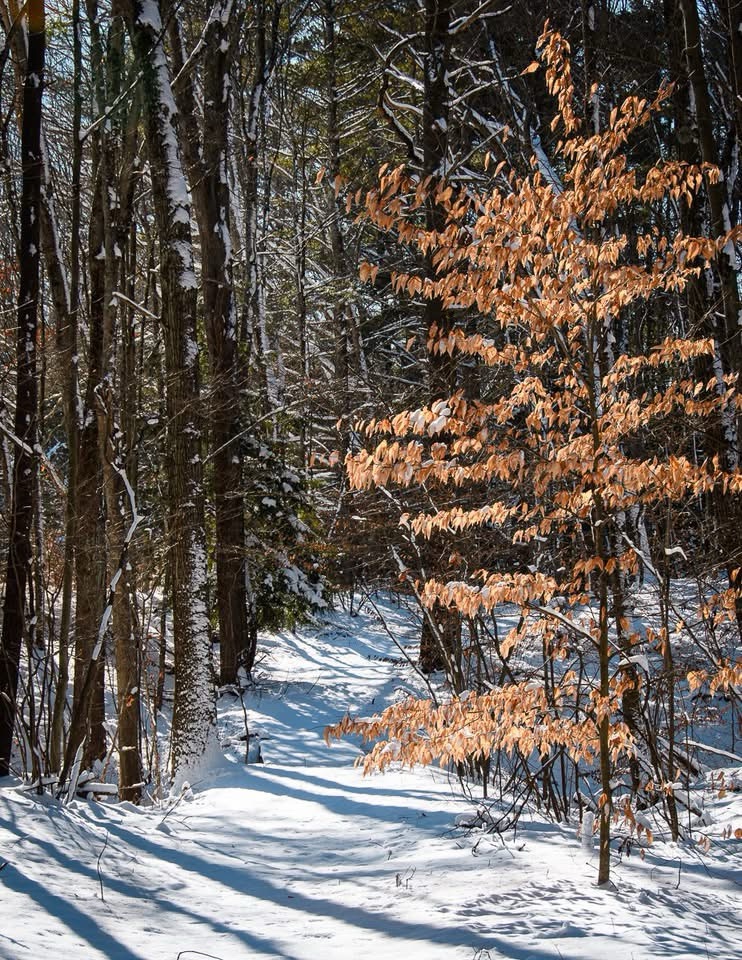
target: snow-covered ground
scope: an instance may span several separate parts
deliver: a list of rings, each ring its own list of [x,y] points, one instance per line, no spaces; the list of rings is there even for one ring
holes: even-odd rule
[[[454,827],[457,817],[474,808],[443,771],[427,769],[365,778],[353,764],[359,750],[350,742],[325,747],[322,728],[347,711],[370,714],[419,683],[371,609],[358,616],[331,614],[321,626],[264,638],[259,692],[245,697],[252,750],[259,741],[264,763],[245,766],[245,714],[239,698],[226,693],[219,706],[227,758],[209,783],[193,784],[193,793],[159,809],[79,801],[63,806],[8,785],[0,788],[0,958],[145,960],[275,958],[317,960],[513,958],[519,960],[640,960],[702,958],[737,960],[742,954],[742,841],[726,834],[742,825],[742,792],[707,789],[704,833],[712,843],[705,854],[697,844],[657,841],[641,855],[616,857],[613,889],[597,889],[595,852],[581,845],[574,825],[554,825],[527,813],[514,831],[501,836]],[[388,626],[402,645],[413,644],[413,629],[403,611],[384,605]]]

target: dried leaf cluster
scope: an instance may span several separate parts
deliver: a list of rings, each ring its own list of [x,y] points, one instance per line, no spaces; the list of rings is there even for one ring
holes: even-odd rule
[[[633,626],[620,597],[623,583],[651,560],[626,533],[625,516],[634,508],[707,496],[737,498],[742,492],[742,472],[724,467],[715,453],[699,459],[670,439],[667,422],[686,422],[688,431],[737,413],[737,383],[714,372],[714,341],[694,330],[661,338],[649,350],[632,352],[615,335],[625,314],[655,299],[678,297],[737,235],[714,239],[662,233],[648,214],[639,233],[621,232],[622,216],[666,204],[689,204],[704,185],[718,182],[719,172],[708,165],[662,162],[643,172],[628,164],[626,142],[660,110],[670,91],[664,87],[652,103],[631,96],[612,112],[604,131],[587,136],[575,113],[567,43],[548,29],[539,40],[547,85],[559,105],[552,129],[560,131],[561,184],[541,170],[535,157],[527,177],[495,171],[497,186],[485,195],[409,175],[403,168],[383,170],[362,214],[434,262],[434,278],[399,272],[391,280],[396,291],[411,298],[438,298],[447,318],[479,316],[488,336],[454,320],[429,329],[428,347],[432,354],[459,357],[499,371],[500,390],[484,399],[458,392],[421,408],[359,425],[370,445],[348,455],[345,466],[355,489],[392,485],[482,489],[492,496],[483,505],[458,505],[402,518],[415,536],[496,530],[516,545],[547,539],[568,544],[578,528],[591,548],[555,569],[479,569],[456,578],[432,578],[418,585],[425,603],[472,617],[507,603],[521,608],[521,625],[503,639],[504,654],[539,635],[553,658],[563,657],[571,637],[593,646],[600,666],[588,695],[579,700],[569,671],[549,697],[539,684],[509,683],[441,705],[407,700],[370,719],[347,718],[327,731],[328,738],[357,733],[376,744],[364,760],[366,769],[383,769],[391,763],[461,762],[499,748],[546,755],[556,744],[577,759],[600,754],[606,823],[610,806],[610,766],[621,752],[632,752],[632,733],[620,718],[622,697],[643,682],[634,655],[640,646],[668,650],[668,630],[651,633]],[[712,688],[740,683],[742,664],[719,663]],[[419,212],[430,201],[445,212],[440,230],[429,230]],[[715,616],[733,620],[736,596],[716,605]],[[367,263],[361,276],[373,283],[377,268]]]

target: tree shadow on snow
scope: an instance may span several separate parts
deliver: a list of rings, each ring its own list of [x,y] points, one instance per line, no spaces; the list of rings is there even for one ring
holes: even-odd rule
[[[85,906],[101,909],[102,905],[97,899],[83,901],[82,908],[56,894],[9,863],[3,871],[0,884],[34,901],[43,910],[54,916],[74,934],[102,953],[109,960],[147,960],[152,952],[136,953],[95,920],[91,912],[85,910]],[[166,914],[171,914],[179,923],[185,920],[209,928],[214,934],[233,937],[258,952],[292,960],[298,960],[269,939],[240,928],[236,928],[193,910],[178,905],[147,888],[141,879],[134,884],[112,876],[103,864],[103,889],[139,904],[144,898]],[[98,886],[99,880],[97,870],[70,857],[54,844],[48,841],[31,838],[16,828],[14,832],[44,852],[49,863],[56,863],[62,870]],[[106,826],[110,835],[118,835],[129,844],[145,849],[160,861],[168,859],[163,848],[149,842],[137,844],[138,835],[130,831],[118,829],[108,820]],[[116,913],[126,917],[128,908],[119,901],[116,905]],[[167,931],[162,931],[171,942],[177,935]],[[8,954],[9,960],[17,960],[18,954]]]
[[[295,889],[252,874],[248,866],[241,868],[222,863],[215,864],[208,859],[180,850],[163,847],[144,836],[112,823],[108,827],[109,831],[131,847],[198,877],[203,877],[236,893],[297,913],[296,922],[300,925],[302,916],[311,916],[338,921],[355,929],[381,933],[390,940],[466,947],[472,950],[499,950],[502,957],[512,960],[554,960],[554,951],[531,946],[526,949],[471,930],[462,930],[460,925],[441,927],[431,924],[428,917],[419,923],[404,921],[382,913],[376,913],[362,907],[345,905],[326,898],[311,897]],[[235,937],[243,938],[243,931],[231,928],[227,932]],[[278,951],[275,956],[290,959],[290,954]],[[569,955],[562,953],[563,960],[573,960]],[[255,916],[255,910],[246,910],[247,915]],[[139,897],[147,892],[140,888]]]

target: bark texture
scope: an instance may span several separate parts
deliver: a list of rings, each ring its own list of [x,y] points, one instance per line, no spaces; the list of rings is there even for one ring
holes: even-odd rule
[[[37,470],[37,346],[39,279],[41,188],[43,172],[41,132],[45,52],[45,12],[43,0],[29,0],[27,8],[28,39],[25,82],[23,91],[21,228],[19,258],[19,290],[16,345],[16,403],[14,428],[17,439],[13,472],[8,558],[0,649],[0,778],[10,772],[21,651],[27,627],[25,620],[27,592],[31,559],[31,538]]]
[[[125,5],[127,21],[142,78],[143,113],[153,189],[153,203],[159,237],[161,296],[167,382],[168,444],[168,483],[171,587],[175,654],[175,693],[172,734],[172,767],[176,788],[199,771],[215,734],[215,709],[211,671],[209,627],[205,600],[206,568],[202,478],[203,470],[196,320],[197,284],[194,268],[191,229],[191,206],[179,149],[177,113],[163,41],[163,29],[159,3],[130,0]]]

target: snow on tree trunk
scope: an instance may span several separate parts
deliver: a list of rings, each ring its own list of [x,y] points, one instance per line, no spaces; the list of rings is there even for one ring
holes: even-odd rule
[[[198,352],[196,329],[197,288],[192,249],[190,198],[185,180],[177,136],[177,114],[163,42],[163,29],[158,0],[131,0],[126,6],[129,29],[142,74],[145,126],[149,156],[154,207],[160,243],[160,277],[167,385],[170,562],[175,654],[175,695],[172,732],[172,766],[175,790],[203,771],[216,738],[214,695],[211,673],[209,626],[205,599],[206,583],[206,561],[203,504]]]
[[[199,131],[195,90],[187,71],[176,95],[184,132],[183,147],[188,168],[201,247],[205,324],[212,377],[209,411],[216,533],[216,585],[220,648],[220,683],[236,683],[239,666],[251,670],[255,654],[254,618],[250,616],[246,566],[242,447],[240,441],[243,432],[242,405],[230,231],[231,201],[227,172],[230,89],[229,71],[233,56],[231,40],[236,13],[230,1],[215,5],[202,39],[205,45],[204,97],[209,106],[203,117],[203,132]],[[172,20],[169,29],[175,69],[180,75],[185,56],[178,22]]]

